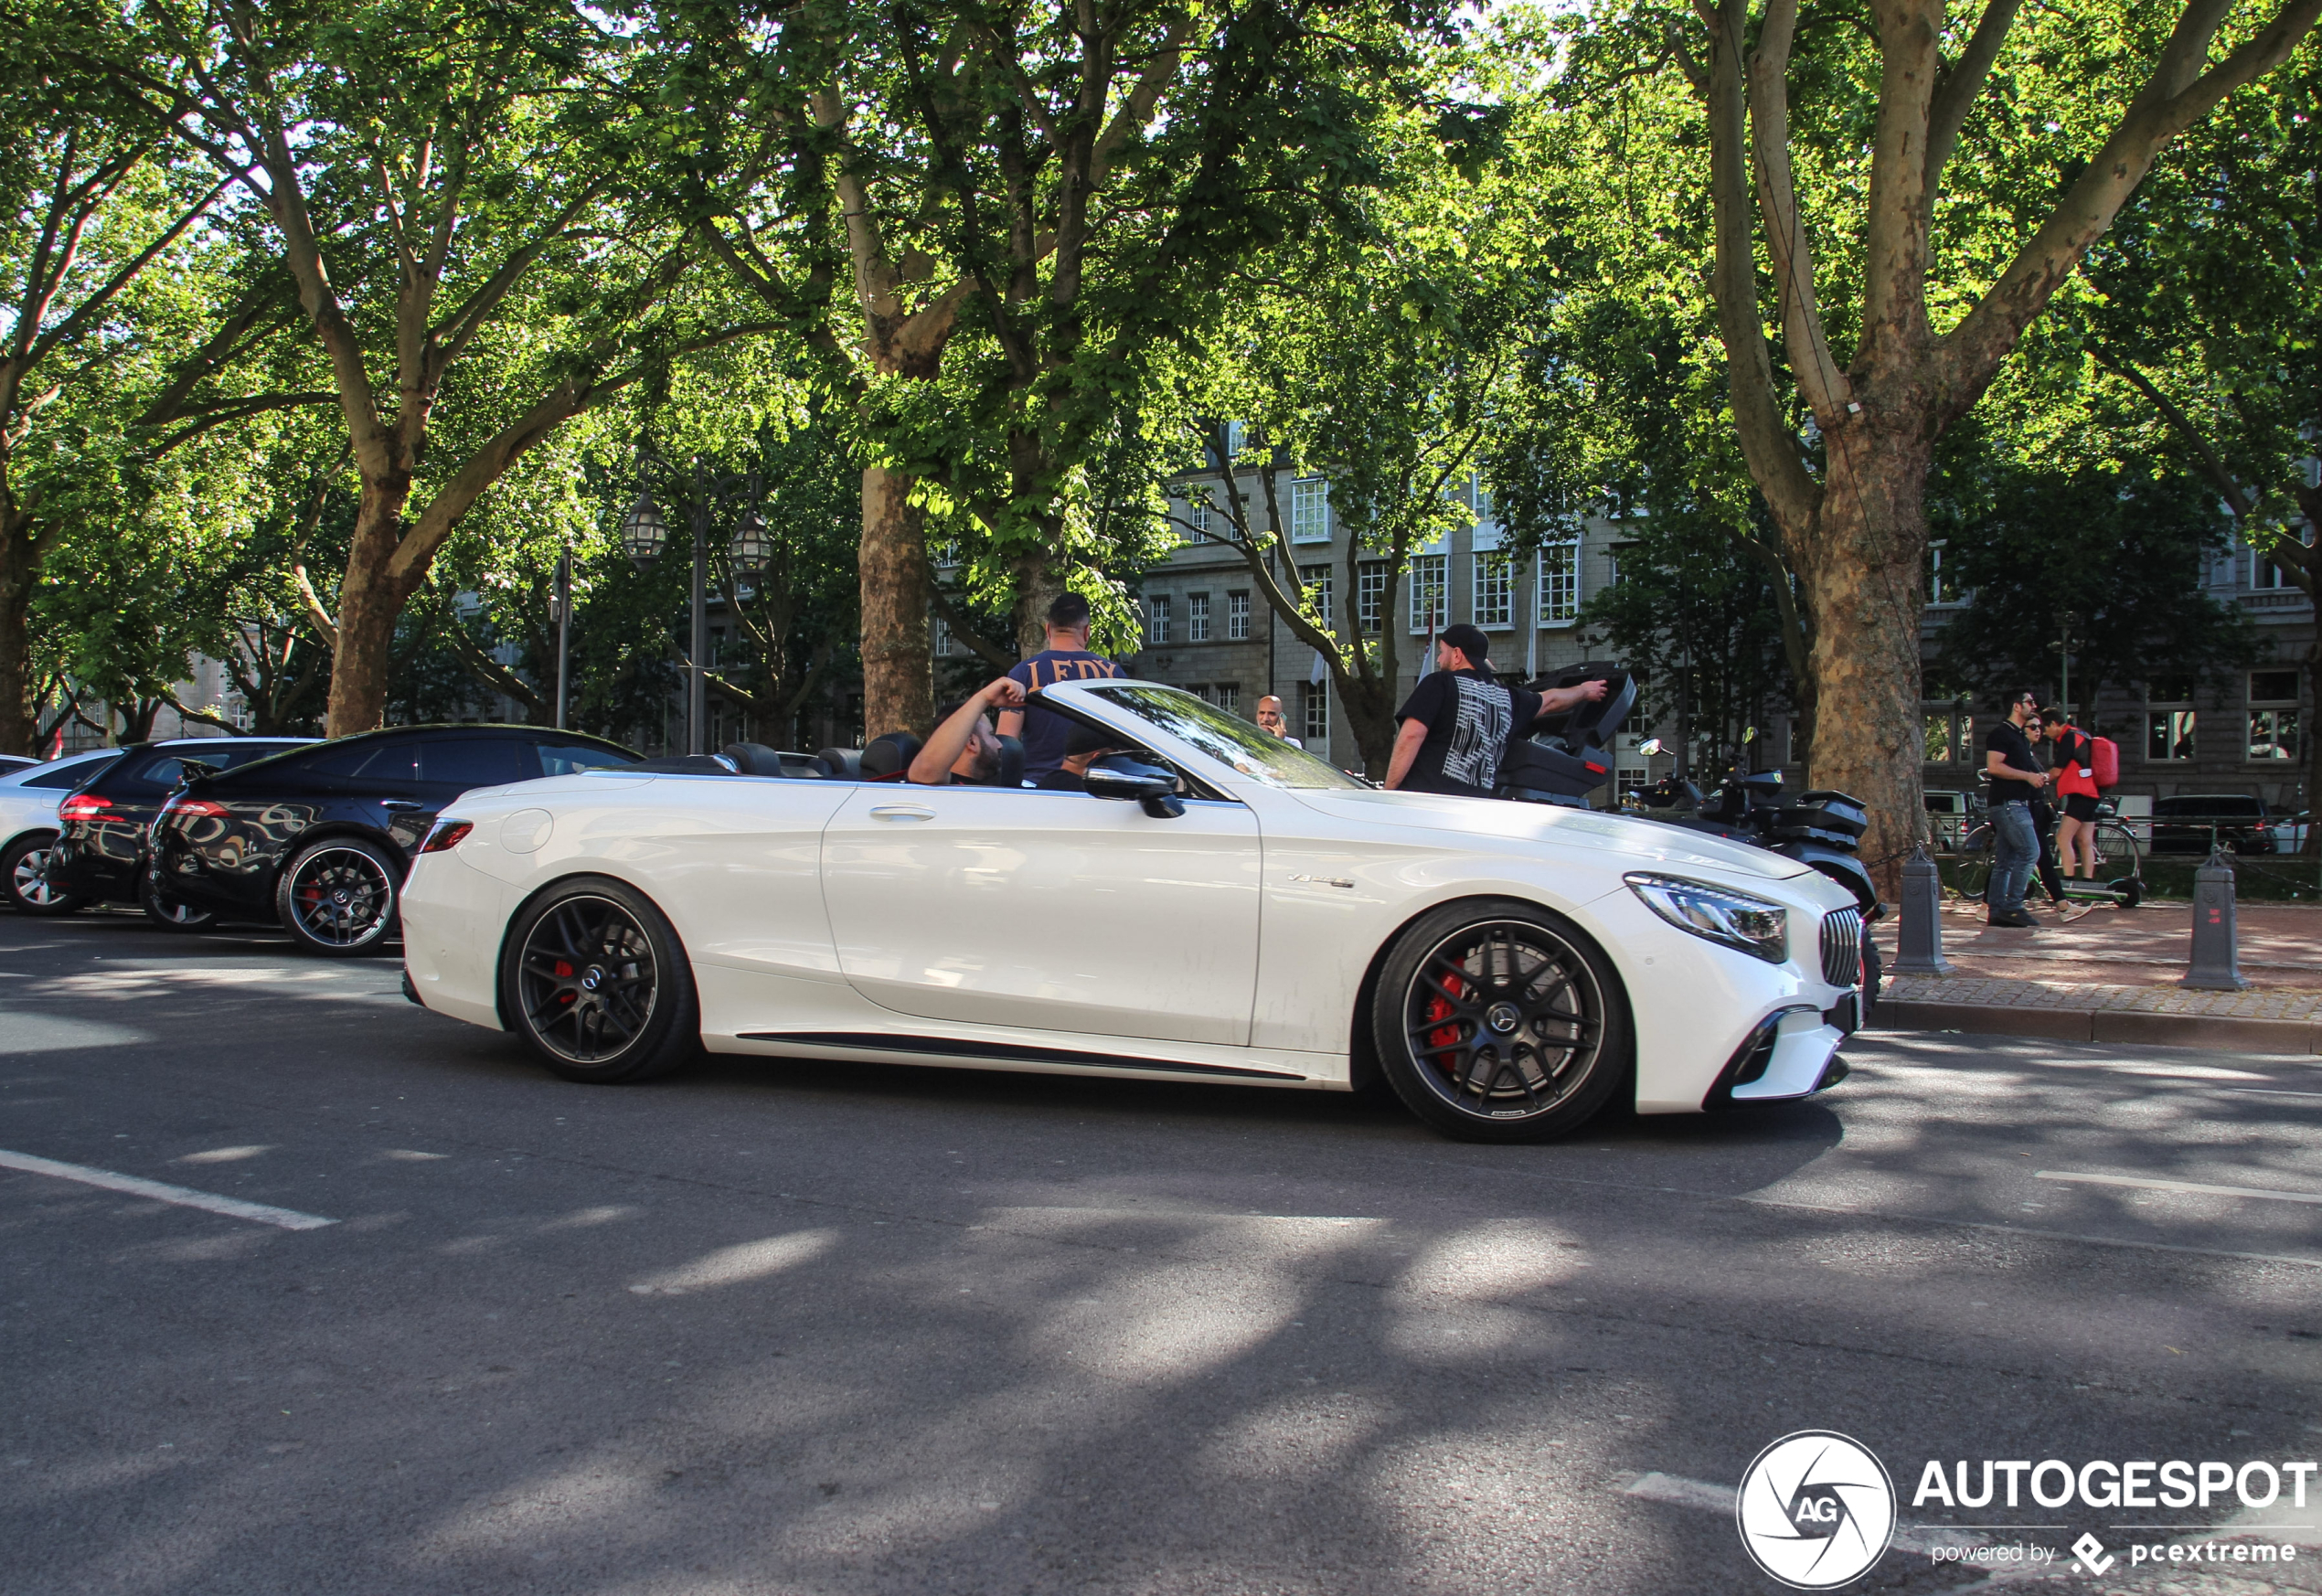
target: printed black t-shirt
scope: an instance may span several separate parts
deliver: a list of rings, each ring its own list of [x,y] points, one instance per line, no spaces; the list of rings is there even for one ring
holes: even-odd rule
[[[1535,693],[1501,686],[1485,671],[1435,671],[1422,677],[1397,715],[1398,722],[1417,720],[1428,727],[1428,734],[1401,787],[1405,791],[1490,796],[1496,787],[1500,762],[1512,733],[1538,718],[1540,700]]]
[[[1115,663],[1083,650],[1045,650],[1014,666],[1007,674],[1031,694],[1061,681],[1121,677],[1124,674]],[[1024,778],[1032,782],[1060,766],[1073,722],[1035,703],[1026,706],[1020,740],[1024,752]]]

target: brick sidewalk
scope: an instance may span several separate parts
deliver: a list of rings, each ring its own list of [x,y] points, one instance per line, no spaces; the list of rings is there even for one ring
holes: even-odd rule
[[[2322,1022],[2322,991],[2253,990],[2236,993],[2199,991],[2173,985],[2103,984],[2050,979],[2017,979],[1955,975],[1952,977],[1896,977],[1886,983],[1886,999],[1895,1003],[2133,1013],[2279,1021]]]

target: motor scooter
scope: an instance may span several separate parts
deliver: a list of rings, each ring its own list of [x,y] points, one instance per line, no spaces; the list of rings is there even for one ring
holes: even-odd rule
[[[1860,961],[1866,1019],[1882,987],[1882,959],[1869,929],[1886,910],[1858,854],[1869,816],[1862,803],[1837,791],[1809,790],[1784,803],[1779,771],[1745,772],[1736,768],[1707,797],[1692,782],[1669,776],[1634,795],[1623,809],[1636,817],[1774,852],[1808,867],[1847,888],[1856,900],[1860,924]],[[1636,686],[1628,673],[1582,667],[1531,684],[1531,690],[1571,686],[1593,678],[1607,681],[1606,696],[1560,717],[1544,718],[1530,735],[1513,741],[1501,768],[1498,797],[1517,801],[1589,808],[1588,795],[1612,776],[1614,739],[1636,704]],[[1662,750],[1657,738],[1639,746],[1647,757]]]

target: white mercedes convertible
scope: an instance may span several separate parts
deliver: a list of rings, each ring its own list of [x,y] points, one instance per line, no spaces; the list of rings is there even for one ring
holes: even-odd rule
[[[432,1011],[519,1034],[558,1075],[597,1083],[663,1074],[703,1048],[723,1053],[1347,1090],[1381,1079],[1423,1121],[1465,1139],[1521,1142],[1571,1132],[1620,1091],[1650,1114],[1808,1095],[1844,1077],[1837,1048],[1861,1019],[1860,917],[1847,891],[1790,859],[1651,822],[1576,809],[1378,791],[1176,687],[1119,679],[1057,685],[1038,701],[1140,750],[1092,767],[1086,793],[774,774],[604,770],[467,793],[436,825],[410,870],[402,908],[408,994]]]

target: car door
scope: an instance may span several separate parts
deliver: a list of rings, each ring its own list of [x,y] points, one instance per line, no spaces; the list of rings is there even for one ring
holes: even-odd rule
[[[842,973],[864,997],[897,1013],[930,1019],[1129,1037],[1246,1046],[1253,1001],[1260,908],[1261,845],[1254,815],[1236,802],[1192,799],[1174,819],[1149,815],[1136,803],[1076,793],[1015,789],[880,784],[859,787],[824,828],[823,891]]]
[[[541,772],[538,752],[529,740],[512,737],[468,734],[424,737],[417,740],[418,779],[411,799],[394,822],[393,835],[407,852],[416,847],[439,813],[464,792],[538,778]],[[390,798],[389,807],[399,807]]]

